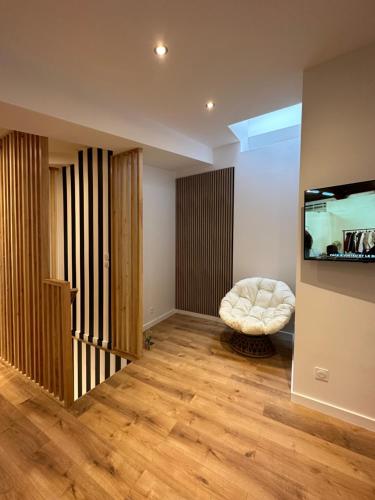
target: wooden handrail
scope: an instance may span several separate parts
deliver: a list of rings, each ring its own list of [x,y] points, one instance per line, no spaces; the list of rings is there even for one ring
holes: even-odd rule
[[[71,304],[73,304],[76,298],[78,291],[78,289],[76,288],[71,288],[70,290]]]
[[[71,291],[69,283],[65,281],[54,279],[45,279],[43,282],[43,321],[42,350],[41,354],[42,358],[43,373],[42,382],[43,387],[63,402],[65,407],[71,406],[74,400],[73,387],[73,360],[71,328]]]

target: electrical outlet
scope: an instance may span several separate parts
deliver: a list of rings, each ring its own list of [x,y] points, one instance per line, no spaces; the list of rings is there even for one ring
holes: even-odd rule
[[[327,369],[318,367],[315,367],[314,371],[315,377],[316,380],[328,382],[329,378],[329,372]]]
[[[149,308],[149,313],[152,315],[154,312],[154,308],[152,307]]]

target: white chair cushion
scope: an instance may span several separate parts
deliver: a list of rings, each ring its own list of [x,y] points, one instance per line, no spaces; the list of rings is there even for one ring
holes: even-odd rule
[[[243,333],[252,335],[271,334],[275,333],[282,329],[289,321],[294,311],[295,305],[295,299],[294,295],[288,286],[283,282],[265,278],[255,277],[241,280],[232,288],[222,300],[219,312],[221,319],[229,326],[235,330]]]

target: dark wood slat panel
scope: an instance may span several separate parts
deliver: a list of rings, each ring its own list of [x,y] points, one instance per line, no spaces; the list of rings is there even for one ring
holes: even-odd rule
[[[177,179],[176,184],[176,305],[177,309],[185,310],[208,315],[217,316],[220,302],[222,298],[232,286],[233,282],[233,209],[234,167]]]

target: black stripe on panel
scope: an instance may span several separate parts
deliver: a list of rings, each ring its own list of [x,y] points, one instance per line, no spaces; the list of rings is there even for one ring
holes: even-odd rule
[[[120,370],[121,368],[121,357],[117,355],[115,357],[115,370],[116,372]]]
[[[91,340],[93,336],[94,320],[94,250],[93,245],[94,245],[93,222],[93,152],[92,148],[87,149],[88,183],[88,234],[89,242],[88,240],[89,254],[89,275],[88,279],[89,283],[89,318],[88,333]]]
[[[64,232],[64,280],[68,282],[68,227],[67,204],[67,184],[66,171],[66,167],[62,167],[62,175],[63,197],[63,212],[64,226],[63,230]]]
[[[91,348],[96,348],[89,346],[91,345],[86,344],[86,392],[90,391],[91,389]]]
[[[77,341],[77,347],[78,353],[77,351],[78,365],[77,369],[78,373],[78,397],[82,397],[82,343],[79,341]]]
[[[110,376],[110,352],[106,351],[105,354],[105,379],[109,378]]]
[[[108,177],[107,175],[108,181],[108,242],[109,262],[111,262],[111,166],[112,152],[108,150]],[[112,301],[111,292],[111,269],[110,267],[108,282],[108,348],[111,349],[112,345],[112,316],[111,299]]]
[[[96,348],[95,349],[95,385],[98,385],[100,382],[100,349]]]
[[[75,196],[75,176],[74,165],[71,165],[70,168],[71,190],[71,251],[72,281],[72,288],[76,288],[76,220],[75,213],[76,215]],[[76,301],[74,301],[72,305],[72,323],[73,335],[75,335],[77,328],[77,310]]]
[[[99,323],[98,326],[99,332],[98,330],[99,343],[102,344],[103,336],[103,171],[102,173],[103,165],[103,149],[97,149],[97,167],[98,177],[97,181],[98,191],[98,208],[97,206],[98,214],[98,289],[98,319]]]
[[[228,284],[230,288],[233,286],[233,258],[234,236],[234,195],[235,167],[230,170],[230,180],[231,184],[230,191],[231,196],[230,200],[229,217],[230,221],[232,221],[231,227],[231,231],[229,244],[230,266],[230,276]]]
[[[79,180],[79,201],[80,211],[79,209],[80,217],[79,223],[80,231],[80,260],[80,291],[79,289],[80,297],[80,319],[81,323],[80,328],[80,338],[82,339],[84,335],[85,329],[85,278],[84,255],[84,186],[83,163],[83,151],[79,151],[78,156]]]

